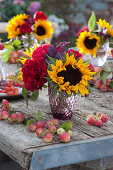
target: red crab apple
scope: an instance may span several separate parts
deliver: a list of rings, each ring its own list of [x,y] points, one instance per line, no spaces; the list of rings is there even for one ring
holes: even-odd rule
[[[103,121],[97,118],[96,120],[95,118],[95,126],[97,127],[101,127],[103,123],[101,122]]]
[[[11,119],[13,118],[9,117],[7,120],[8,125],[9,124],[13,124],[14,122],[15,121]]]
[[[57,131],[58,136],[59,135],[63,133],[64,132],[66,131],[62,128],[58,128]]]
[[[17,113],[13,113],[11,116],[11,118],[13,121],[17,121],[18,119],[18,114]]]
[[[61,133],[63,134],[60,134],[60,141],[65,143],[70,141],[70,137],[69,133],[65,132]]]
[[[108,120],[108,116],[105,114],[104,113],[101,117],[102,122],[106,123]]]
[[[0,120],[2,120],[2,112],[0,112]]]
[[[95,71],[96,73],[100,73],[102,69],[100,68],[102,67],[95,67]]]
[[[41,121],[39,121],[36,123],[37,129],[40,128],[44,128],[44,123]]]
[[[50,127],[48,126],[53,125],[53,122],[50,120],[49,119],[46,123],[47,127]]]
[[[36,134],[40,139],[42,137],[42,133],[47,133],[42,129],[44,128],[39,128],[36,130]]]
[[[99,112],[97,115],[98,118],[101,118],[103,114],[102,112]]]
[[[4,48],[4,44],[2,43],[0,43],[0,50],[3,50]]]
[[[8,108],[3,108],[2,107],[1,112],[6,111],[8,111]]]
[[[17,122],[20,123],[22,123],[23,122],[25,117],[24,113],[20,113],[18,116]]]
[[[110,84],[111,80],[110,79],[106,79],[106,86],[110,86]]]
[[[95,125],[95,117],[92,115],[91,115],[87,117],[87,124],[90,125]]]
[[[53,119],[51,120],[53,124],[54,125],[58,125],[59,121],[58,119]]]
[[[96,88],[100,88],[101,84],[102,86],[102,81],[101,80],[97,80],[95,83]]]
[[[48,128],[48,129],[51,133],[55,133],[56,132],[56,128],[55,125],[50,125]]]
[[[36,130],[36,126],[33,122],[29,127],[29,128],[31,132],[35,132]]]
[[[52,142],[53,138],[51,133],[46,133],[43,137],[43,141],[47,143]]]
[[[8,119],[10,115],[9,114],[7,111],[3,111],[2,114],[2,119],[6,120],[7,119]]]
[[[105,92],[107,91],[107,86],[103,84],[100,86],[100,91]]]
[[[8,100],[4,99],[2,101],[3,108],[8,108],[9,104]]]

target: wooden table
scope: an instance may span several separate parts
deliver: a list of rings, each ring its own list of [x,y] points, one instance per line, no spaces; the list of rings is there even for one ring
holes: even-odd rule
[[[94,160],[101,159],[101,161],[106,159],[106,167],[111,167],[113,160],[112,155],[113,157],[113,92],[109,92],[103,93],[96,89],[92,87],[92,91],[89,97],[82,97],[78,96],[76,102],[75,108],[75,112],[71,120],[73,123],[73,129],[72,127],[73,135],[71,138],[71,142],[67,143],[61,143],[58,136],[54,138],[53,142],[48,144],[43,142],[43,140],[37,137],[35,133],[30,132],[25,125],[17,124],[12,125],[8,124],[4,121],[0,121],[0,150],[2,151],[10,157],[17,162],[25,169],[36,170],[40,170],[63,166],[71,164],[75,164],[82,163]],[[32,113],[36,113],[39,108],[42,111],[44,116],[44,122],[49,119],[52,119],[52,116],[48,114],[50,111],[47,89],[43,89],[40,93],[38,100],[35,102],[29,101],[29,105],[27,109],[25,102],[23,98],[11,101],[12,105],[15,110],[23,112],[30,116]],[[106,113],[109,117],[109,121],[100,128],[93,126],[88,126],[86,122],[86,118],[87,114],[81,119],[81,115],[89,112],[92,113],[96,112],[97,113],[101,112]],[[7,65],[7,70],[12,71],[17,69],[16,66],[11,65]],[[89,167],[92,167],[92,162],[88,163],[84,163]],[[93,161],[93,165],[97,165],[98,161]],[[60,125],[65,121],[60,121],[59,127]],[[100,169],[99,164],[98,167]]]

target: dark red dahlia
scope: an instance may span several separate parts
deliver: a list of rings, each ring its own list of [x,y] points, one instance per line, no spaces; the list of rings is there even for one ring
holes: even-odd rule
[[[70,55],[70,54],[74,54],[76,60],[77,59],[83,58],[83,55],[77,51],[73,50],[70,49],[67,53]]]
[[[77,35],[80,36],[80,32],[81,33],[85,31],[89,32],[89,28],[87,27],[85,27],[83,28],[79,31]]]
[[[95,69],[91,63],[90,63],[88,67],[87,67],[91,72],[95,72]]]
[[[31,33],[32,32],[31,25],[30,23],[23,23],[20,27],[20,31],[22,34]]]
[[[44,44],[38,47],[33,51],[32,58],[35,59],[43,58],[45,54],[48,54],[47,48],[51,45],[48,44]]]
[[[47,67],[46,67],[44,59],[39,59],[41,60],[35,59],[36,60],[27,59],[22,69],[23,75],[23,80],[25,84],[25,86],[28,91],[32,91],[42,89],[42,88],[47,81],[45,80],[47,79],[43,78],[47,76]]]
[[[35,21],[38,21],[38,19],[43,20],[47,20],[47,17],[45,13],[41,11],[39,11],[35,13],[34,18]]]

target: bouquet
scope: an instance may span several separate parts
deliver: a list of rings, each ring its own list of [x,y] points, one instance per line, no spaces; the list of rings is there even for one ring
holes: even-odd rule
[[[97,21],[96,22],[96,17],[93,11],[92,14],[88,22],[88,27],[86,27],[80,30],[78,34],[78,38],[79,37],[76,42],[78,48],[79,48],[81,53],[85,53],[86,55],[91,54],[95,59],[98,50],[101,46],[108,42],[108,43],[112,41],[113,39],[113,32],[112,25],[108,25],[110,24],[104,20],[100,19]]]

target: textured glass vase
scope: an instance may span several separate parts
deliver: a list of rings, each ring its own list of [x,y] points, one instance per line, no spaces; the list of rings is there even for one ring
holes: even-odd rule
[[[108,42],[106,43],[105,43],[101,46],[99,47],[96,53],[96,57],[94,58],[93,56],[89,55],[90,59],[90,63],[94,66],[103,66],[105,63],[107,59],[109,51],[109,42]]]
[[[52,95],[53,89],[53,85],[49,83],[48,86],[48,90],[49,98],[50,106],[52,113],[53,117],[58,119],[67,120],[71,118],[74,111],[75,104],[76,100],[76,96],[73,95],[73,94],[69,97],[66,98],[64,94],[59,95],[59,91],[58,93],[57,91],[54,97]]]

